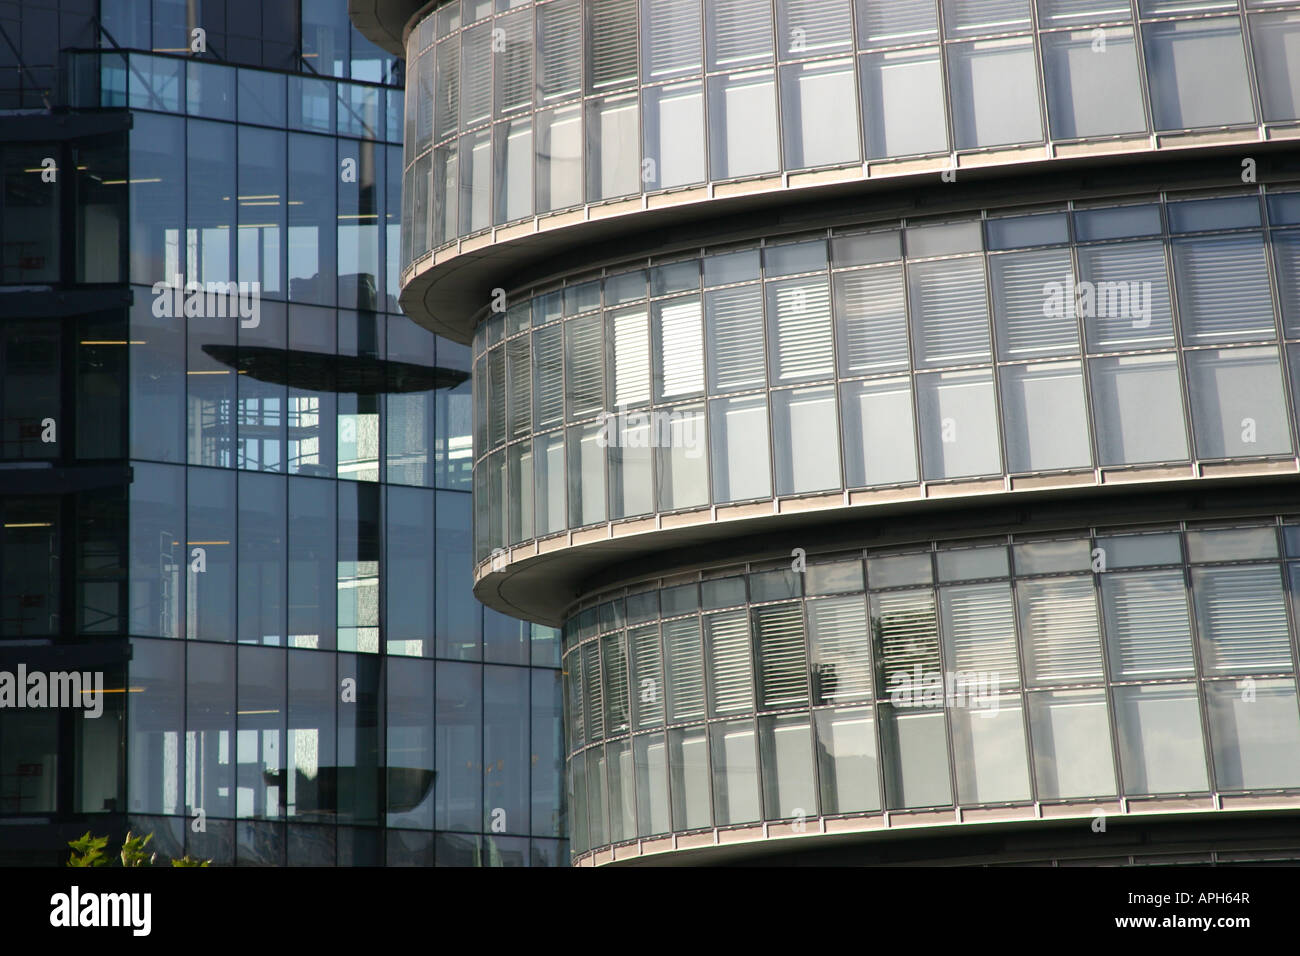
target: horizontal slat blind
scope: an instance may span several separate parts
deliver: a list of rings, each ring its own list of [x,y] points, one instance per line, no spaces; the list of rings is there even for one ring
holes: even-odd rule
[[[708,644],[712,716],[749,713],[753,710],[753,680],[751,646],[747,614],[743,611],[734,611],[729,613],[711,615],[705,619],[705,628]]]
[[[698,297],[689,297],[658,306],[659,324],[659,398],[665,399],[697,393],[703,390],[703,355],[700,301]]]
[[[1085,311],[1084,325],[1090,350],[1095,352],[1172,342],[1172,324],[1167,270],[1164,244],[1157,241],[1079,248],[1080,282],[1090,282],[1097,293],[1091,312]],[[1101,288],[1103,283],[1121,283],[1130,290],[1130,305],[1127,313],[1122,307],[1123,299],[1113,291],[1107,292]],[[1145,301],[1149,293],[1149,315],[1134,315],[1138,310],[1132,304],[1132,291],[1137,291]],[[1122,308],[1116,309],[1112,304],[1102,305],[1108,295],[1111,303],[1118,301]]]
[[[604,735],[602,687],[600,677],[600,661],[597,643],[593,641],[582,648],[584,697],[588,741],[599,741]]]
[[[467,129],[490,119],[492,108],[492,72],[493,62],[491,25],[486,23],[463,32],[462,67],[462,128]]]
[[[489,387],[488,402],[489,440],[493,448],[505,442],[506,412],[505,349],[498,348],[488,354],[488,365]]]
[[[628,634],[633,664],[633,688],[637,729],[644,729],[663,725],[664,715],[664,685],[661,671],[662,659],[658,624],[629,630]]]
[[[710,69],[720,69],[749,63],[770,62],[772,54],[772,27],[771,0],[706,0],[709,33]]]
[[[890,46],[936,39],[938,34],[936,4],[928,0],[857,0],[858,28],[861,43],[865,46]]]
[[[613,384],[613,404],[620,407],[646,403],[650,401],[650,357],[648,312],[643,309],[613,315],[611,319],[614,379]]]
[[[998,686],[1011,686],[1019,683],[1019,671],[1014,613],[1010,585],[1001,582],[942,588],[940,594],[941,610],[948,670],[989,675],[998,674]]]
[[[498,73],[497,80],[497,113],[512,111],[531,104],[534,84],[533,73],[533,19],[530,11],[523,11],[500,19],[496,21],[497,28],[503,31],[504,48],[493,51]]]
[[[642,0],[647,30],[643,31],[642,42],[646,46],[645,71],[647,81],[700,72],[702,61],[702,46],[700,0]]]
[[[627,660],[621,633],[601,638],[605,702],[605,717],[604,724],[607,735],[612,736],[627,732],[629,728]]]
[[[1300,231],[1282,233],[1274,232],[1272,238],[1286,333],[1287,338],[1300,337]]]
[[[538,7],[538,81],[542,98],[552,100],[580,92],[582,71],[582,15],[580,0],[558,0]]]
[[[457,133],[459,120],[460,82],[460,57],[459,36],[437,44],[436,79],[436,105],[434,121],[434,137],[436,141],[441,141]]]
[[[922,679],[940,672],[938,628],[933,592],[925,590],[879,594],[872,597],[872,630],[880,653],[879,672],[881,686],[878,692],[886,696],[897,686],[896,678],[904,678],[910,686],[916,679],[915,668],[919,666]]]
[[[590,0],[590,71],[591,89],[595,91],[635,83],[637,76],[637,13],[636,0]]]
[[[780,0],[780,6],[783,11],[783,55],[796,58],[850,48],[852,33],[852,16],[850,0]]]
[[[808,704],[806,655],[804,645],[803,607],[798,604],[786,604],[755,609],[753,613],[756,639],[758,648],[760,707],[765,709]]]
[[[1195,669],[1185,594],[1186,590],[1183,572],[1176,570],[1134,574],[1107,573],[1101,577],[1112,678],[1190,674]]]
[[[1131,16],[1131,8],[1127,0],[1039,0],[1039,27],[1060,26],[1116,20],[1128,20]]]
[[[1021,581],[1017,586],[1021,609],[1022,626],[1025,630],[1025,650],[1028,682],[1034,684],[1055,684],[1101,680],[1104,676],[1094,584],[1091,577],[1033,581]]]
[[[774,384],[784,384],[833,377],[833,351],[828,282],[824,276],[811,277],[768,284],[767,291],[772,340]]]
[[[1190,344],[1275,338],[1274,315],[1263,238],[1258,233],[1209,238],[1177,239],[1174,244],[1175,271],[1185,340]]]
[[[570,733],[568,742],[570,749],[575,749],[585,742],[585,719],[583,701],[582,661],[580,651],[575,651],[566,658],[566,688],[568,692],[568,706]]]
[[[759,286],[752,285],[713,291],[706,294],[710,361],[711,391],[718,392],[763,387],[766,383],[764,351],[762,294]]]
[[[834,277],[837,327],[840,331],[840,369],[842,375],[850,376],[897,368],[907,368],[909,359],[905,292],[902,265],[839,274]]]
[[[944,0],[944,24],[946,36],[1009,32],[1026,29],[1031,25],[1030,0]]]
[[[533,336],[533,371],[535,394],[535,427],[541,429],[560,423],[563,418],[564,398],[563,375],[563,330],[559,324],[535,332]]]
[[[601,317],[597,314],[566,322],[566,383],[567,415],[569,419],[582,418],[599,412],[604,406],[603,377],[604,357],[602,353]]]
[[[511,439],[520,438],[529,434],[531,430],[531,359],[528,335],[522,335],[511,340],[506,344],[507,356],[507,367],[509,382],[509,435]]]
[[[1075,304],[1075,282],[1069,250],[1049,250],[994,256],[990,258],[995,320],[999,328],[1000,357],[1004,359],[1069,354],[1078,352],[1078,328]],[[1055,308],[1049,309],[1049,289],[1055,296]]]
[[[1279,568],[1274,565],[1193,569],[1193,589],[1202,646],[1202,667],[1206,673],[1266,672],[1292,669],[1291,654],[1284,594]]]
[[[664,622],[662,626],[667,657],[669,712],[669,721],[674,722],[703,718],[705,714],[705,686],[698,617],[690,617]]]
[[[835,703],[871,697],[873,693],[871,663],[871,639],[867,624],[866,601],[864,595],[807,602],[812,663],[819,696],[813,703]]]
[[[910,306],[918,364],[925,366],[969,364],[985,361],[990,357],[987,301],[982,257],[911,264],[908,269]]]

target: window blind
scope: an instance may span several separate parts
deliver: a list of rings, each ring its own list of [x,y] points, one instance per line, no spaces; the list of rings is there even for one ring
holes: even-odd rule
[[[557,0],[537,7],[538,29],[538,83],[542,99],[551,100],[580,92],[581,83],[582,15],[580,0]]]
[[[603,706],[602,687],[600,677],[600,659],[597,643],[593,641],[582,648],[583,676],[583,697],[586,722],[587,737],[588,741],[599,741],[604,735]]]
[[[488,120],[492,109],[492,78],[493,58],[491,25],[486,23],[463,32],[462,72],[462,128],[467,129]]]
[[[460,92],[460,56],[459,37],[438,43],[437,50],[436,73],[437,78],[435,91],[436,103],[434,122],[434,139],[440,142],[456,133],[458,129]]]
[[[738,65],[769,62],[772,55],[772,24],[770,0],[707,0],[705,5],[708,15],[708,38],[710,54],[710,69],[723,69]]]
[[[987,361],[990,355],[987,304],[982,257],[911,264],[908,268],[910,302],[918,365],[925,366],[965,364]]]
[[[1004,359],[1077,353],[1079,345],[1075,298],[1075,281],[1069,250],[1050,250],[990,257],[990,264],[1000,355]],[[1048,299],[1052,289],[1055,293],[1055,303]]]
[[[703,352],[700,299],[696,296],[671,301],[657,307],[659,332],[658,398],[665,399],[697,393],[703,390]]]
[[[642,34],[642,42],[645,48],[644,74],[647,81],[701,72],[702,58],[700,0],[643,0],[645,24]]]
[[[1275,338],[1273,306],[1263,239],[1258,233],[1228,236],[1174,240],[1174,259],[1180,310],[1185,340],[1190,344]]]
[[[759,706],[765,709],[808,704],[807,673],[802,606],[798,604],[786,604],[755,609],[753,613],[759,665]]]
[[[564,397],[563,378],[563,334],[561,325],[554,325],[533,333],[533,375],[535,394],[535,427],[539,429],[560,423],[563,418]]]
[[[939,673],[940,666],[937,621],[933,593],[928,590],[879,594],[872,597],[872,638],[879,656],[878,673],[880,683],[878,694],[887,698],[896,685],[896,678],[904,678],[910,685],[915,679],[915,667],[920,666],[922,677]]]
[[[569,745],[575,748],[586,741],[583,701],[582,663],[580,652],[576,651],[567,657],[566,683],[568,694],[570,729]]]
[[[940,594],[940,602],[948,669],[957,672],[997,674],[999,687],[1018,684],[1019,672],[1014,614],[1010,585],[1002,582],[942,588]]]
[[[497,110],[498,114],[531,105],[534,84],[533,75],[533,43],[532,16],[530,12],[521,12],[496,20],[496,27],[503,31],[504,47],[493,52],[497,70]]]
[[[809,635],[816,697],[813,704],[836,703],[871,697],[873,692],[871,669],[871,642],[868,628],[865,597],[857,596],[808,602]]]
[[[938,35],[936,3],[932,0],[857,0],[857,21],[861,46],[891,46],[937,39]]]
[[[833,377],[833,351],[828,282],[824,275],[767,284],[768,313],[771,326],[773,384],[784,384]]]
[[[489,385],[487,402],[488,406],[489,438],[491,447],[496,447],[505,441],[506,410],[505,349],[497,348],[488,354],[488,379]]]
[[[664,689],[661,671],[661,652],[659,628],[657,624],[629,630],[628,637],[633,666],[633,683],[632,688],[636,717],[636,729],[643,729],[662,725],[664,716]]]
[[[1093,579],[1088,577],[1018,582],[1017,589],[1025,638],[1026,663],[1028,682],[1034,684],[1072,683],[1104,679]]]
[[[1102,283],[1121,283],[1131,291],[1136,287],[1144,298],[1149,288],[1150,315],[1134,316],[1130,293],[1130,310],[1122,310],[1123,298],[1107,300],[1105,293],[1096,296],[1091,314],[1085,314],[1084,325],[1090,352],[1106,351],[1172,342],[1173,337],[1164,243],[1148,241],[1096,247],[1083,247],[1078,250],[1080,280],[1092,283],[1098,293]],[[1109,303],[1116,301],[1122,308],[1116,308]]]
[[[1031,17],[1028,0],[944,0],[944,23],[946,36],[954,36],[1010,32],[1027,29],[1031,26]]]
[[[636,0],[592,0],[589,7],[590,41],[590,90],[597,91],[636,82],[637,74],[637,37]]]
[[[859,375],[894,368],[907,368],[909,359],[905,295],[902,266],[887,267],[839,274],[834,277],[836,318],[840,336],[840,371],[843,376]]]
[[[510,439],[522,438],[531,432],[531,359],[528,336],[524,335],[510,340],[506,346],[506,359],[508,379],[508,430]]]
[[[1207,673],[1290,671],[1292,666],[1285,600],[1279,569],[1276,565],[1217,568],[1199,568],[1192,571],[1193,591],[1202,646],[1202,668]]]
[[[600,411],[603,406],[603,369],[604,361],[601,344],[601,317],[597,314],[566,322],[566,383],[567,415],[570,420],[588,416]]]
[[[782,23],[782,55],[793,58],[850,49],[852,42],[852,16],[850,0],[779,0]]]
[[[1182,571],[1173,570],[1138,574],[1107,574],[1102,576],[1102,591],[1112,676],[1118,678],[1188,674],[1194,670],[1193,655],[1185,594],[1186,588]]]
[[[705,685],[700,642],[699,618],[691,617],[662,623],[668,668],[669,720],[673,722],[703,718],[705,714]]]
[[[763,387],[766,383],[764,352],[762,300],[760,286],[750,285],[708,292],[706,296],[706,313],[708,325],[711,391],[720,392]]]
[[[1285,334],[1287,338],[1300,337],[1300,232],[1275,233],[1272,236],[1281,302],[1283,307]]]
[[[602,638],[602,658],[604,673],[605,714],[604,725],[609,736],[626,732],[629,728],[627,661],[622,634],[614,634]]]
[[[709,616],[705,620],[705,630],[708,642],[711,707],[713,716],[747,713],[753,711],[753,680],[750,638],[747,616],[743,610]]]
[[[650,401],[650,358],[648,320],[648,313],[643,309],[614,315],[610,320],[613,352],[613,404],[618,407],[643,404]]]

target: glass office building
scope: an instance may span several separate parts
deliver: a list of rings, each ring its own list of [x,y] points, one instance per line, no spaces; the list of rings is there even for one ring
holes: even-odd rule
[[[1300,718],[1296,690],[1300,544],[1300,3],[1278,0],[470,0],[425,3],[353,3],[353,23],[406,64],[399,301],[416,322],[471,349],[475,590],[489,607],[563,630],[567,781],[574,862],[1300,860]]]
[[[472,595],[470,349],[420,328],[398,311],[404,64],[351,28],[344,0],[271,3],[67,0],[6,5],[0,23],[18,56],[0,64],[0,372],[1,670],[104,672],[104,715],[92,720],[70,709],[0,709],[0,862],[59,865],[80,833],[152,832],[160,855],[208,857],[220,865],[555,865],[567,862],[559,631],[486,610]]]

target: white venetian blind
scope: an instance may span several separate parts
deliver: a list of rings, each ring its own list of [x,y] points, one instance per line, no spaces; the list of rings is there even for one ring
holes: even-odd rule
[[[1084,577],[1018,582],[1017,591],[1021,606],[1021,619],[1025,632],[1027,682],[1033,684],[1069,683],[1101,680],[1104,676],[1093,578]]]
[[[585,741],[585,726],[583,700],[583,689],[581,653],[576,651],[566,658],[566,684],[568,691],[568,704],[571,739],[571,745],[579,745]]]
[[[944,20],[946,36],[952,36],[1010,32],[1029,28],[1031,24],[1029,0],[944,0]]]
[[[700,641],[700,631],[698,617],[663,622],[662,626],[667,657],[669,690],[669,720],[673,722],[703,718],[705,714],[705,684]]]
[[[489,395],[488,400],[489,436],[491,447],[496,447],[505,441],[506,417],[505,348],[498,347],[488,354]]]
[[[772,25],[771,0],[707,0],[706,5],[708,16],[708,37],[710,69],[724,69],[735,66],[770,61],[772,54]]]
[[[1279,568],[1275,565],[1193,569],[1193,589],[1202,644],[1202,665],[1206,673],[1268,672],[1291,669],[1291,655],[1284,595]]]
[[[640,729],[662,725],[664,715],[664,690],[661,672],[661,650],[658,624],[629,630],[629,640],[632,657],[634,682],[632,689],[635,701],[636,727]]]
[[[909,360],[905,295],[901,265],[837,274],[834,279],[837,326],[840,334],[840,367],[842,375],[849,376],[896,368],[906,368]]]
[[[879,670],[883,693],[887,695],[896,687],[895,679],[902,676],[910,685],[915,679],[915,668],[919,665],[923,679],[940,672],[938,633],[933,593],[926,590],[877,594],[872,599],[872,623],[873,637],[879,649]]]
[[[614,359],[613,403],[618,407],[642,404],[650,401],[650,358],[648,313],[643,309],[613,315],[610,321],[613,339]]]
[[[807,673],[802,606],[798,604],[786,604],[755,609],[753,613],[758,651],[760,707],[764,709],[808,704]]]
[[[1106,351],[1172,342],[1172,322],[1164,243],[1148,241],[1079,248],[1080,280],[1092,284],[1096,293],[1091,311],[1085,306],[1084,326],[1090,351]],[[1115,292],[1118,283],[1129,289],[1129,310],[1123,310],[1123,295]],[[1133,305],[1133,290],[1139,293],[1143,310],[1149,305],[1149,315],[1141,314]],[[1122,307],[1116,309],[1111,305],[1116,302]]]
[[[1174,240],[1174,258],[1180,311],[1186,340],[1191,344],[1272,338],[1276,336],[1271,293],[1263,237],[1257,233],[1231,236]]]
[[[645,61],[644,72],[647,81],[701,72],[702,58],[700,0],[642,0],[646,27],[642,35]]]
[[[751,285],[713,291],[706,294],[710,368],[710,391],[717,392],[762,387],[766,382],[764,351],[762,295],[759,285]]]
[[[628,716],[628,683],[627,662],[622,636],[617,634],[604,637],[601,642],[604,676],[605,712],[605,726],[610,736],[625,732],[629,729]]]
[[[668,302],[657,307],[659,332],[658,398],[665,399],[697,393],[703,390],[703,350],[700,301],[698,295]]]
[[[535,427],[540,429],[559,423],[563,420],[564,397],[563,378],[563,334],[561,325],[555,325],[535,332],[533,336],[533,372],[535,395]]]
[[[582,19],[580,0],[558,0],[538,7],[538,83],[542,97],[549,100],[579,92],[581,83]]]
[[[801,57],[850,48],[852,41],[852,16],[850,0],[779,0],[783,23],[783,56]]]
[[[532,18],[530,12],[522,12],[497,20],[497,27],[504,32],[504,48],[494,53],[498,70],[497,87],[497,113],[514,110],[531,104],[534,84],[533,73],[533,41]]]
[[[824,275],[767,284],[767,292],[772,340],[773,384],[784,384],[828,378],[833,375],[833,345],[828,282]]]
[[[1075,304],[1075,279],[1068,249],[1006,254],[990,257],[991,277],[994,295],[994,313],[998,334],[1000,357],[1004,359],[1068,354],[1078,351],[1078,328]]]
[[[987,301],[982,257],[956,260],[945,260],[911,264],[908,268],[911,316],[919,366],[970,364],[986,361],[990,356]]]
[[[528,335],[523,335],[510,340],[506,346],[507,353],[509,438],[513,439],[524,437],[531,432],[531,359]]]
[[[753,674],[750,637],[747,614],[743,610],[709,616],[705,621],[709,653],[709,676],[711,684],[711,707],[713,716],[748,713],[753,710]]]
[[[862,46],[890,46],[936,39],[938,35],[936,5],[930,0],[856,0],[858,11],[858,30]]]
[[[873,696],[870,633],[868,628],[865,597],[859,596],[828,599],[808,602],[811,653],[815,677],[818,685],[818,698],[814,703],[839,703]]]
[[[434,120],[434,141],[441,141],[457,132],[459,117],[460,85],[460,56],[459,37],[438,43],[436,67],[436,106]]]
[[[462,128],[466,129],[488,120],[492,109],[492,82],[493,62],[491,25],[486,23],[463,32],[462,71]]]
[[[600,411],[603,406],[603,373],[604,357],[602,353],[601,316],[595,314],[566,322],[566,380],[567,414],[570,419],[584,417]]]
[[[1007,686],[1018,683],[1019,672],[1014,613],[1010,585],[1004,582],[942,588],[940,594],[941,614],[948,668],[953,671],[990,675],[998,674],[998,685]]]
[[[636,0],[590,0],[590,89],[597,91],[636,82],[637,76],[637,37]]]
[[[1112,677],[1168,676],[1193,673],[1194,663],[1183,573],[1177,570],[1134,574],[1109,573],[1102,576],[1102,591]]]
[[[600,661],[597,644],[593,641],[582,648],[584,697],[587,735],[587,739],[593,741],[601,739],[604,735],[602,687],[600,677]]]

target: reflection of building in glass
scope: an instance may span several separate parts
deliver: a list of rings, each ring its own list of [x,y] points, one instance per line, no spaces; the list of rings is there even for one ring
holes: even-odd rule
[[[400,303],[423,326],[472,347],[475,594],[493,608],[563,629],[571,846],[579,863],[785,858],[820,861],[969,860],[1300,858],[1300,841],[1275,827],[1300,807],[1300,719],[1295,686],[1300,513],[1295,508],[1300,421],[1300,190],[1291,143],[1300,124],[1300,3],[1061,0],[467,0],[355,5],[356,25],[407,63]],[[1099,807],[1113,820],[1104,842],[1087,827]],[[1199,836],[1183,843],[1174,828],[1194,818]]]
[[[470,350],[418,327],[398,312],[403,64],[351,29],[344,0],[296,3],[46,3],[0,13],[21,62],[0,76],[0,452],[0,670],[104,670],[105,716],[85,721],[77,711],[0,709],[0,818],[9,823],[0,862],[59,864],[81,832],[152,831],[160,853],[210,857],[220,864],[546,865],[566,862],[558,632],[486,610],[472,597]]]

